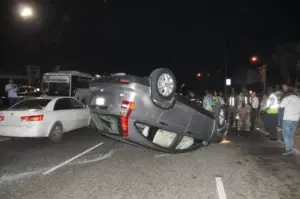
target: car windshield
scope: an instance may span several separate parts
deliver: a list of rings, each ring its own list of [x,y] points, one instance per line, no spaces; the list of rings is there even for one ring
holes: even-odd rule
[[[51,100],[49,99],[26,99],[28,100],[24,100],[18,103],[9,109],[15,110],[16,109],[42,109],[46,107],[47,105]]]
[[[46,95],[53,96],[69,96],[70,88],[70,84],[68,83],[43,83],[43,90]]]

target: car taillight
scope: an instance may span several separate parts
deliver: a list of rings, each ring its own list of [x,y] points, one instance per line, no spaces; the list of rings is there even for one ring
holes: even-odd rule
[[[121,110],[120,114],[121,118],[121,127],[123,132],[123,136],[126,137],[128,137],[128,122],[130,115],[135,107],[135,103],[124,100],[123,99],[121,106]]]
[[[4,116],[0,116],[0,121],[3,121],[5,117]]]
[[[31,116],[22,116],[21,119],[23,121],[42,121],[44,116],[42,115],[33,115]]]
[[[130,80],[126,79],[120,79],[120,83],[124,83],[125,84],[130,83]]]

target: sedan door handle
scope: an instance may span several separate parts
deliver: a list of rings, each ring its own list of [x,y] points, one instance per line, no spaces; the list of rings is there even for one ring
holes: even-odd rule
[[[163,125],[168,125],[166,122],[162,121],[158,122]]]

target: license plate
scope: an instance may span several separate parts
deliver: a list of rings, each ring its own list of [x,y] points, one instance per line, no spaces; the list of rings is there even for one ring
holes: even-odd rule
[[[96,98],[96,102],[95,100],[96,105],[101,106],[103,106],[105,103],[105,99],[103,97],[100,97]]]

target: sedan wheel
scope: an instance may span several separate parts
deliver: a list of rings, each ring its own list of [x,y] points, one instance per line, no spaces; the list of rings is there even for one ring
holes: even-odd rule
[[[62,140],[63,134],[63,128],[61,124],[59,123],[55,123],[52,128],[49,135],[49,139],[54,142],[58,142]]]

